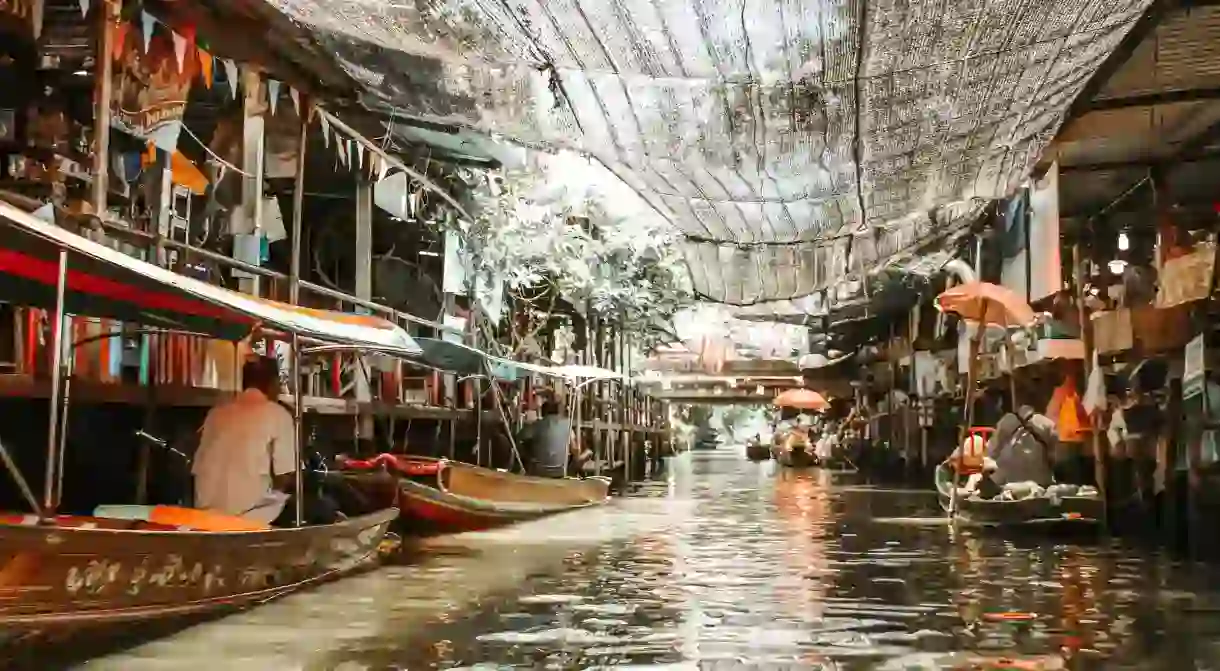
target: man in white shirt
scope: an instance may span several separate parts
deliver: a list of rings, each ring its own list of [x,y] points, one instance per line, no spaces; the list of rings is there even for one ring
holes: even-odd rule
[[[195,456],[192,469],[195,482],[195,504],[199,508],[270,523],[279,517],[293,488],[296,465],[294,421],[288,410],[278,403],[280,384],[276,359],[261,358],[246,363],[243,369],[243,390],[238,396],[210,410],[203,424],[199,448]]]

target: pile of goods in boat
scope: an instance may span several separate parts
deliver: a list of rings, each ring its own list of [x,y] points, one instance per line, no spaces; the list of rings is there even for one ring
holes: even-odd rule
[[[967,479],[964,486],[958,488],[958,495],[961,499],[1015,501],[1037,498],[1047,498],[1054,504],[1066,497],[1096,497],[1100,494],[1096,487],[1067,484],[1054,484],[1044,487],[1033,481],[1012,482],[1001,485],[983,486],[985,474],[974,474]]]

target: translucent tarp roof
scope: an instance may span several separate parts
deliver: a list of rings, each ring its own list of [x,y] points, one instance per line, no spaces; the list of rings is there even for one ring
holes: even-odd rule
[[[886,260],[893,245],[870,245],[876,225],[891,237],[914,240],[956,225],[963,210],[939,211],[944,203],[1004,195],[1025,173],[1058,125],[1062,112],[1150,0],[779,0],[434,0],[426,3],[373,0],[267,0],[307,28],[361,85],[364,106],[387,115],[456,124],[536,147],[575,149],[597,159],[688,236],[686,243],[696,290],[707,299],[736,304],[800,297],[849,273]]]

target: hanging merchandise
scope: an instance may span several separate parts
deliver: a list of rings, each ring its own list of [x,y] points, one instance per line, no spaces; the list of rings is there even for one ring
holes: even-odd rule
[[[1090,415],[1097,413],[1104,412],[1107,406],[1107,401],[1105,389],[1105,378],[1096,350],[1092,357],[1092,369],[1088,378],[1083,403],[1084,410]]]
[[[329,148],[330,138],[331,132],[328,117],[324,114],[318,114],[322,131],[322,135],[325,147]]]
[[[1072,373],[1068,373],[1061,384],[1054,391],[1045,415],[1055,421],[1060,441],[1072,443],[1084,440],[1088,431],[1088,416],[1084,408],[1076,386],[1075,378]]]

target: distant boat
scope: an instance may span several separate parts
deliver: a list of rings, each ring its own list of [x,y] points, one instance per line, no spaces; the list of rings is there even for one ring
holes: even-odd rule
[[[772,459],[772,451],[770,446],[763,443],[759,440],[755,439],[751,439],[746,445],[746,457],[751,461],[760,462]]]
[[[791,429],[780,435],[774,450],[776,459],[781,466],[792,468],[805,468],[815,465],[816,460],[808,436],[804,431]]]
[[[384,470],[398,475],[397,494],[402,523],[408,532],[425,535],[485,530],[582,508],[600,505],[607,501],[610,479],[598,476],[580,479],[535,477],[493,470],[459,462],[427,457],[383,454],[369,461],[347,461],[344,465],[354,486],[384,487],[384,481],[371,476]]]
[[[716,450],[719,446],[718,435],[716,431],[711,429],[704,429],[697,432],[692,449],[695,450]]]

